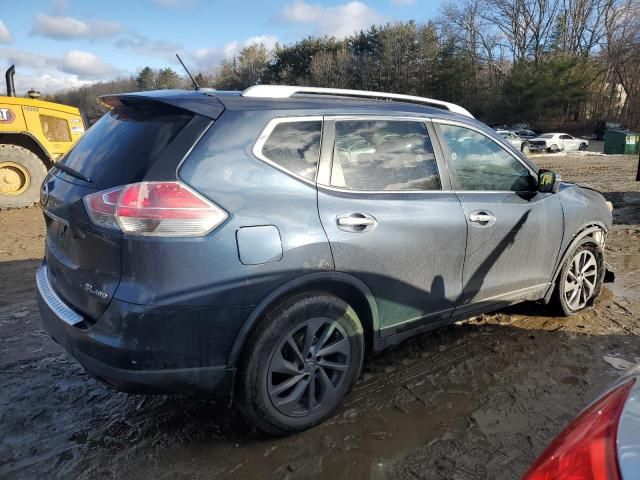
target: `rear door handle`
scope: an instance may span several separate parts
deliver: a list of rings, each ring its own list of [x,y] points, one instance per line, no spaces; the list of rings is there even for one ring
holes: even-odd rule
[[[374,227],[377,222],[373,216],[362,213],[354,213],[350,214],[342,214],[337,216],[336,222],[339,228],[346,231],[357,232],[368,230]]]
[[[497,219],[491,212],[485,211],[474,211],[469,214],[469,219],[471,222],[478,223],[484,225],[488,225],[486,224],[492,223]]]

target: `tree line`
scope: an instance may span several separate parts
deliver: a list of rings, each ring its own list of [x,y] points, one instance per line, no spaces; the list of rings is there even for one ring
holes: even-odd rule
[[[484,121],[509,123],[525,121],[542,129],[558,125],[586,128],[601,119],[622,121],[631,126],[640,126],[640,0],[457,0],[444,5],[437,17],[423,22],[411,21],[376,25],[342,39],[327,37],[310,37],[291,44],[277,46],[270,51],[260,44],[246,46],[235,56],[196,74],[199,85],[225,90],[240,90],[255,84],[289,84],[392,92],[431,97],[460,104]],[[57,95],[55,100],[80,106],[93,119],[103,112],[94,100],[99,94],[123,91],[174,88],[191,88],[191,83],[170,68],[155,70],[146,67],[135,76],[92,85]]]

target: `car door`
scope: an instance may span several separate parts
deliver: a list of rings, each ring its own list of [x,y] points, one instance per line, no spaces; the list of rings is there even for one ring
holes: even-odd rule
[[[366,284],[374,295],[377,305],[382,336],[394,334],[431,322],[446,321],[450,318],[461,295],[463,266],[467,226],[458,197],[450,190],[450,182],[444,165],[438,163],[433,144],[431,126],[426,120],[391,117],[325,117],[321,165],[317,181],[319,214],[331,246],[336,270],[353,275]],[[357,143],[359,147],[355,150],[349,146]]]
[[[467,244],[464,267],[462,302],[455,314],[481,309],[523,298],[539,298],[549,285],[563,236],[563,215],[559,195],[537,192],[536,172],[521,158],[478,127],[459,123],[433,120],[448,165],[454,190],[461,202],[468,226]]]
[[[562,134],[561,136],[560,134],[561,143],[562,141],[563,150],[568,151],[578,150],[579,145],[578,144],[575,138],[570,135],[566,134]]]

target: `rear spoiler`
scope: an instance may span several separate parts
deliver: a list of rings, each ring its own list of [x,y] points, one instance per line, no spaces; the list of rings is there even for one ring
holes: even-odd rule
[[[191,112],[195,114],[215,120],[220,116],[225,109],[223,104],[213,92],[197,91],[168,90],[162,91],[153,91],[106,95],[98,97],[98,102],[110,109],[122,106],[142,106],[146,104],[150,106],[156,106],[162,104]]]

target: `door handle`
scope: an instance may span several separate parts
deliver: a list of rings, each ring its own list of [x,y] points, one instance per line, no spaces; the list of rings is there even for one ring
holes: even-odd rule
[[[369,229],[376,225],[376,219],[370,215],[361,213],[355,213],[351,214],[342,214],[337,217],[336,222],[339,228],[348,231],[357,232]]]
[[[489,212],[483,211],[477,211],[469,214],[469,220],[475,223],[486,224],[494,222],[497,218]]]

